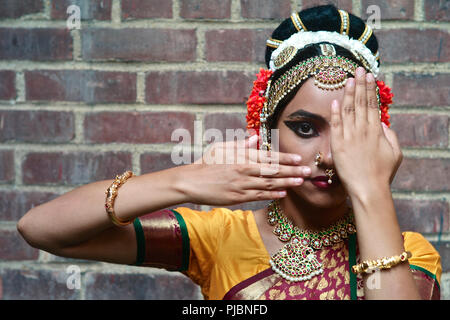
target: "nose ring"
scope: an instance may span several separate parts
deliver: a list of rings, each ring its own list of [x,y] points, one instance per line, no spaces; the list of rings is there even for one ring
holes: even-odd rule
[[[325,174],[328,178],[328,184],[332,184],[332,177],[335,173],[333,169],[326,169],[325,172]],[[317,166],[321,163],[323,158],[323,154],[320,151],[316,154],[315,159],[315,165]]]

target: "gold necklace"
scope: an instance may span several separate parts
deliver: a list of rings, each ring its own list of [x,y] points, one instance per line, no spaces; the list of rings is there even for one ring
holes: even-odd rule
[[[351,234],[356,232],[354,221],[353,213],[351,208],[346,216],[330,226],[329,228],[318,231],[304,230],[300,229],[291,222],[284,214],[279,204],[278,200],[274,200],[269,203],[268,209],[268,223],[274,227],[273,232],[281,242],[289,242],[270,258],[270,263],[274,272],[286,279],[294,282],[307,280],[323,272],[322,264],[318,261],[314,250],[318,250],[326,246],[331,246],[344,240]]]

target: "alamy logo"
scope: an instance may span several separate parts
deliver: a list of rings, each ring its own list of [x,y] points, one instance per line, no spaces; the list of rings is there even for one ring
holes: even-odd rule
[[[69,16],[66,21],[67,28],[70,30],[76,29],[80,29],[81,28],[80,7],[76,5],[71,5],[67,8],[66,12]]]

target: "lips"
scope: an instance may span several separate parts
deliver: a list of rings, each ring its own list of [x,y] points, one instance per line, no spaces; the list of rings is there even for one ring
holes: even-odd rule
[[[315,177],[310,179],[310,180],[312,184],[321,189],[329,189],[337,186],[340,182],[337,176],[333,176],[332,179],[332,184],[328,184],[328,181],[330,179],[326,176],[319,176]]]
[[[313,181],[328,181],[328,177],[324,176],[318,176],[311,179]]]

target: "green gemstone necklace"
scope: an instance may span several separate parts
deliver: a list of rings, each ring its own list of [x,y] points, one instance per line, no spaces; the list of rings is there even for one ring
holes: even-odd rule
[[[293,282],[308,280],[314,276],[323,272],[322,264],[318,261],[315,252],[325,246],[331,246],[344,240],[351,234],[356,232],[353,213],[351,208],[345,217],[333,224],[329,228],[318,231],[303,230],[294,225],[283,213],[278,200],[272,200],[268,206],[268,223],[274,227],[273,233],[277,236],[280,241],[288,243],[270,258],[270,263],[274,272],[286,279]]]

